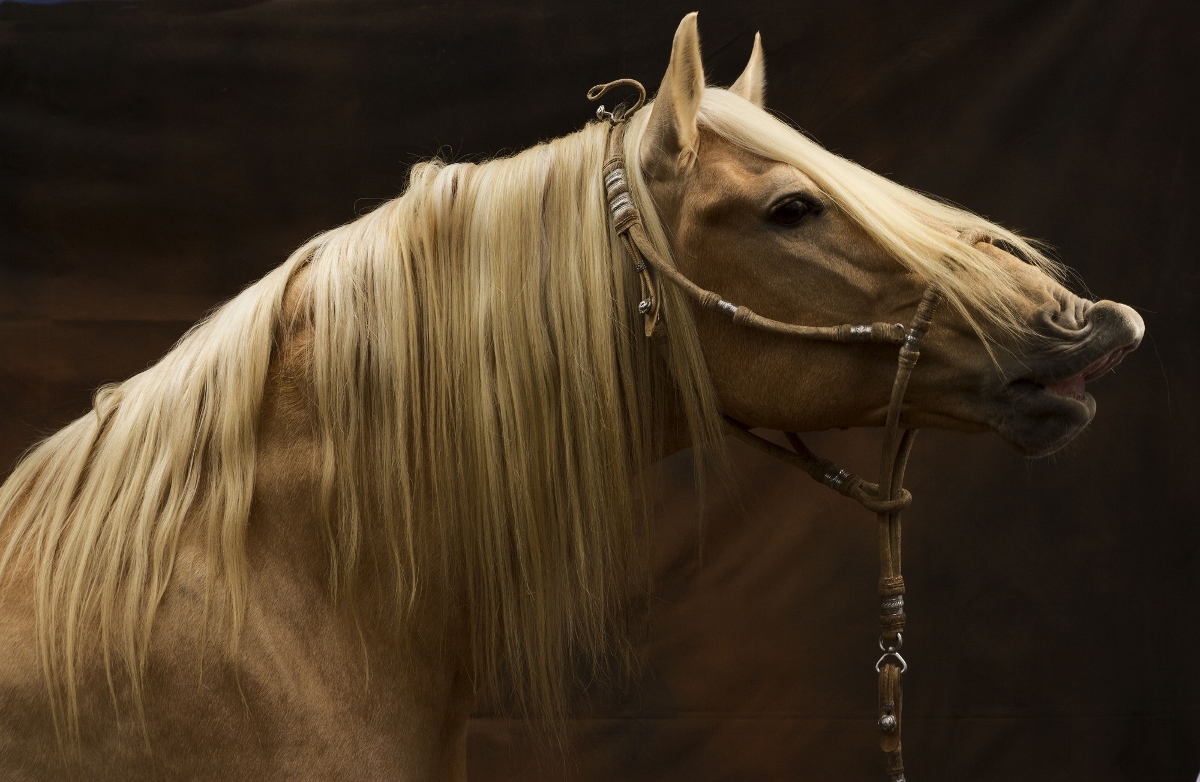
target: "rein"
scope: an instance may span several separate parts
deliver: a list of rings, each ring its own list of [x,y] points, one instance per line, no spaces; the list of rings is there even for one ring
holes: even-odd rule
[[[899,345],[898,363],[886,416],[878,484],[871,483],[814,454],[794,432],[785,432],[791,451],[750,431],[750,427],[725,415],[727,432],[757,448],[799,468],[815,480],[852,499],[877,515],[879,536],[880,657],[874,667],[878,674],[880,747],[884,752],[889,782],[906,782],[901,747],[902,694],[900,677],[909,667],[900,653],[905,626],[904,581],[901,570],[901,512],[911,503],[912,495],[901,486],[916,430],[900,429],[899,420],[906,389],[919,355],[919,347],[943,296],[932,286],[926,288],[910,325],[879,323],[822,327],[790,324],[767,318],[695,284],[661,256],[650,241],[629,191],[623,148],[628,119],[646,102],[645,88],[633,79],[621,79],[591,88],[587,97],[594,102],[614,87],[629,86],[640,94],[633,106],[620,105],[610,113],[601,104],[596,117],[610,123],[603,179],[613,227],[635,264],[642,296],[638,306],[648,338],[653,336],[661,318],[661,298],[655,274],[678,287],[702,308],[728,316],[734,324],[797,338],[841,342],[873,342]],[[982,238],[959,236],[972,244]]]

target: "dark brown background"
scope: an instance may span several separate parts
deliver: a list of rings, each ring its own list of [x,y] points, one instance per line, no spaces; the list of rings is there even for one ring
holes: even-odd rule
[[[830,147],[910,186],[946,197],[1055,244],[1095,293],[1138,306],[1150,330],[1143,348],[1095,389],[1101,410],[1094,425],[1060,456],[1029,463],[991,437],[924,432],[910,474],[916,501],[906,524],[910,614],[905,742],[912,780],[1193,780],[1200,769],[1200,542],[1196,397],[1200,274],[1190,234],[1200,209],[1196,80],[1200,74],[1200,16],[1194,3],[1012,2],[594,2],[590,3],[134,2],[100,0],[52,5],[0,4],[0,457],[4,469],[32,442],[84,411],[96,384],[126,377],[159,356],[202,313],[278,263],[303,239],[399,193],[410,163],[438,152],[466,159],[520,148],[580,127],[592,110],[582,93],[594,83],[628,75],[657,86],[679,17],[698,6],[710,80],[727,84],[739,73],[757,28],[765,37],[771,105]],[[712,497],[700,557],[694,498],[685,459],[664,465],[667,500],[655,541],[655,580],[642,672],[628,688],[580,696],[565,768],[536,748],[522,724],[485,713],[472,723],[471,779],[750,780],[881,779],[873,726],[875,627],[873,523],[866,513],[735,444],[741,493]],[[877,432],[818,435],[815,444],[870,473]]]

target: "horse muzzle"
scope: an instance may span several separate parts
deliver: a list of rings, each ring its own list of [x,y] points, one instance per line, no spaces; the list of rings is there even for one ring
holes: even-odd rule
[[[1089,302],[1071,297],[1058,312],[1045,314],[1038,329],[1044,341],[1015,362],[1015,371],[1007,373],[1017,378],[1004,385],[1005,403],[994,426],[997,432],[1022,452],[1031,456],[1044,456],[1059,450],[1083,430],[1096,414],[1096,401],[1086,390],[1086,386],[1112,370],[1140,344],[1145,329],[1142,318],[1131,308],[1111,301]]]

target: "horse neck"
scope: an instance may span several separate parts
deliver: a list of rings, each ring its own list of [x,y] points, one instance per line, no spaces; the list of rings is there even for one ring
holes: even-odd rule
[[[279,333],[263,399],[258,429],[258,457],[254,500],[248,535],[253,600],[266,616],[296,628],[300,638],[321,638],[336,647],[334,654],[352,662],[350,678],[360,677],[357,684],[395,693],[412,707],[398,706],[401,721],[411,712],[426,720],[439,712],[454,742],[460,721],[464,726],[475,696],[464,662],[469,657],[464,613],[451,610],[450,590],[429,589],[425,603],[415,608],[402,625],[395,621],[395,598],[386,585],[365,577],[351,593],[336,594],[328,534],[315,499],[319,491],[319,447],[304,367],[309,336],[304,325]],[[297,304],[295,291],[303,287],[303,272],[291,284],[284,311]],[[369,550],[361,564],[364,574],[380,571]],[[282,323],[296,323],[302,320],[284,317]],[[270,632],[250,626],[248,632]]]
[[[248,533],[248,552],[252,570],[269,568],[324,595],[337,609],[343,620],[378,626],[380,618],[394,619],[395,597],[385,579],[374,579],[368,576],[387,571],[386,563],[374,560],[377,552],[365,546],[359,568],[364,575],[341,593],[334,568],[328,524],[320,508],[321,452],[317,420],[312,404],[310,362],[311,322],[293,315],[303,307],[302,292],[307,282],[307,270],[300,271],[289,284],[264,392],[257,430],[257,460],[253,507]],[[431,584],[426,594],[432,607],[416,620],[426,633],[441,625],[450,637],[457,632],[457,623],[446,608],[453,595],[441,585]]]

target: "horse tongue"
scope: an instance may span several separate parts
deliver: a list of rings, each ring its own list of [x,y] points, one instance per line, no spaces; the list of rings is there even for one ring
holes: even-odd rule
[[[1126,354],[1132,350],[1134,346],[1125,346],[1113,350],[1100,357],[1079,373],[1067,379],[1045,386],[1048,391],[1059,396],[1082,400],[1084,396],[1085,384],[1089,381],[1094,380],[1111,370],[1120,363]]]
[[[1054,384],[1045,386],[1048,391],[1058,396],[1079,399],[1083,399],[1085,388],[1085,382],[1084,373],[1081,373]]]

